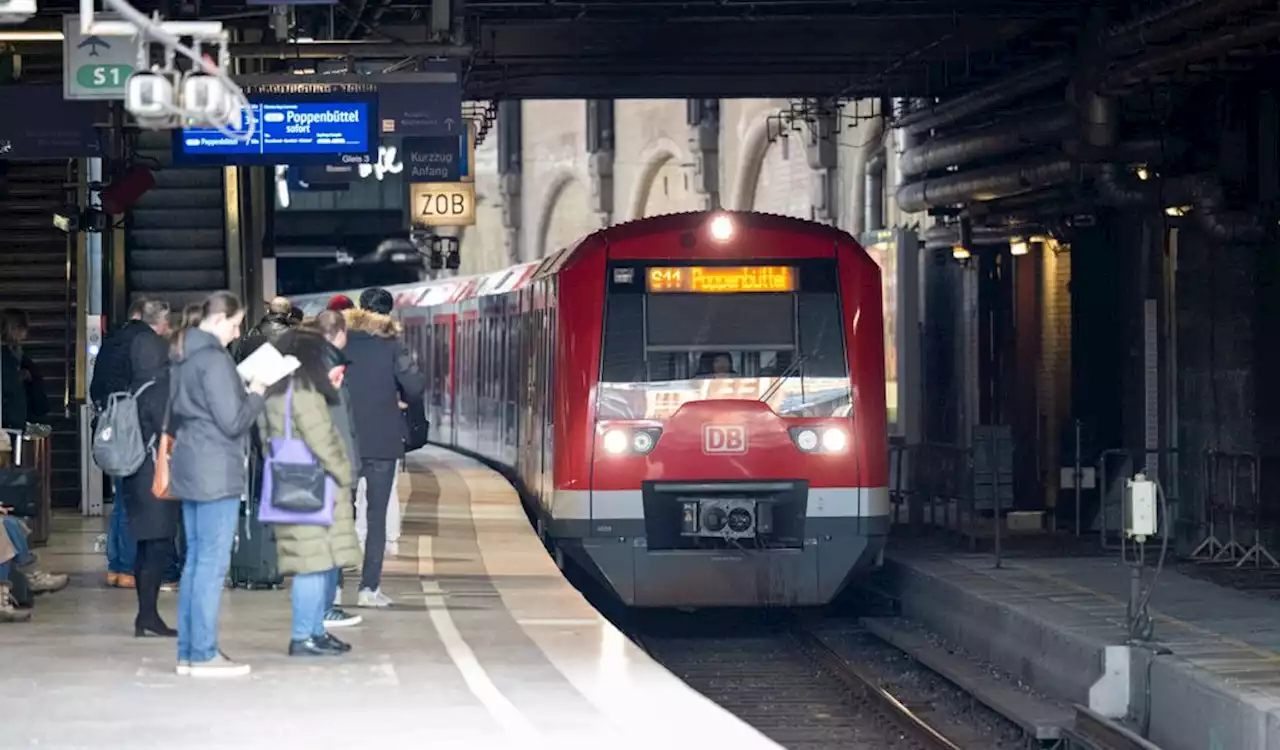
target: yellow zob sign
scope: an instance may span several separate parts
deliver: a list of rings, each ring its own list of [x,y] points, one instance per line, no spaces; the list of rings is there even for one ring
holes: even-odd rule
[[[410,187],[411,194],[412,222],[413,226],[470,226],[475,224],[476,211],[475,186],[473,182],[457,183],[413,183]]]

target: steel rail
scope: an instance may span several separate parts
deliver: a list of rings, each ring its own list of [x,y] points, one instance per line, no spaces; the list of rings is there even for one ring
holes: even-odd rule
[[[852,692],[862,694],[871,700],[914,741],[931,750],[962,750],[959,746],[933,728],[856,666],[847,661],[821,639],[799,624],[793,624],[790,633],[802,650],[820,667],[832,674]]]

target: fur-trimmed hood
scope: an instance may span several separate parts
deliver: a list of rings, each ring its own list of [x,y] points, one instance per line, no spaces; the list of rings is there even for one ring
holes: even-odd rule
[[[393,338],[399,335],[401,328],[400,324],[390,316],[377,313],[367,310],[355,308],[351,308],[342,311],[347,327],[349,331],[359,331],[383,338]]]

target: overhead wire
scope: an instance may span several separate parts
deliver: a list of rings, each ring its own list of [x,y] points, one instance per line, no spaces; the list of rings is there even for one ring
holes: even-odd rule
[[[250,141],[258,129],[256,117],[243,91],[224,70],[230,62],[226,38],[219,40],[219,64],[213,64],[195,49],[184,44],[180,37],[165,30],[161,24],[148,17],[125,0],[104,0],[105,5],[120,15],[122,19],[134,25],[145,42],[153,40],[165,45],[169,50],[188,58],[195,67],[205,74],[215,78],[222,84],[231,101],[225,113],[226,122],[210,118],[208,113],[192,111],[182,107],[167,104],[163,106],[167,114],[175,115],[185,120],[213,126],[222,135],[242,143]],[[241,123],[246,129],[238,132],[231,127],[235,122],[237,110],[243,119]]]

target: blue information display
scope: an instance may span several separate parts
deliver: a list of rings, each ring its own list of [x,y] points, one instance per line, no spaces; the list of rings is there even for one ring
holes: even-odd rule
[[[377,158],[377,95],[353,94],[331,95],[293,95],[249,96],[257,124],[253,137],[244,143],[230,138],[212,128],[186,128],[174,131],[174,162],[183,164],[252,165],[345,163],[350,164],[370,163]]]

